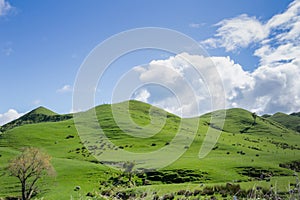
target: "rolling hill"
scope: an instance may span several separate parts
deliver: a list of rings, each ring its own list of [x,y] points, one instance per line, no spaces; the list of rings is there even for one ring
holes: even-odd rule
[[[113,163],[113,158],[100,156],[106,152],[117,154],[122,151],[146,154],[176,144],[174,151],[183,152],[181,156],[168,166],[158,170],[144,171],[143,178],[137,175],[137,179],[145,179],[147,184],[136,187],[136,191],[150,191],[155,192],[159,195],[184,189],[197,189],[202,184],[210,185],[232,183],[239,183],[242,188],[251,188],[255,186],[269,187],[276,184],[278,191],[285,191],[290,183],[295,183],[294,170],[298,170],[289,163],[297,163],[300,159],[300,146],[298,146],[300,135],[270,118],[257,117],[255,122],[251,112],[236,108],[227,110],[224,127],[218,127],[218,123],[211,123],[211,116],[217,116],[217,122],[220,111],[209,113],[197,118],[184,119],[151,105],[136,101],[130,101],[111,105],[100,105],[95,108],[97,123],[93,122],[93,109],[79,114],[82,117],[67,115],[60,115],[41,107],[2,127],[3,132],[0,136],[0,197],[19,196],[19,189],[17,180],[9,175],[6,169],[9,160],[19,154],[21,147],[32,146],[40,148],[52,156],[52,162],[57,174],[56,179],[46,178],[41,181],[41,192],[39,196],[49,199],[67,199],[93,192],[101,192],[103,188],[103,183],[121,172],[102,164]],[[211,152],[204,158],[200,159],[198,155],[208,130],[213,135],[221,130],[222,132]],[[142,163],[136,163],[136,169],[147,167],[146,163],[154,159],[150,156],[145,156]],[[163,155],[160,159],[163,164],[168,155]],[[74,190],[77,186],[81,188],[79,192]],[[84,130],[78,135],[76,130]],[[186,143],[191,139],[192,144]]]
[[[270,115],[266,117],[271,120],[272,120],[281,124],[288,128],[298,132],[300,133],[300,113],[293,113],[289,115],[287,114],[278,112],[273,115]]]

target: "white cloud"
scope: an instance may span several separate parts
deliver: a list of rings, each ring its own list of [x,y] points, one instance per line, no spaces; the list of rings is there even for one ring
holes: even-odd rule
[[[139,79],[144,83],[156,83],[162,85],[171,91],[176,95],[168,94],[160,89],[147,87],[135,95],[141,100],[163,108],[171,112],[185,117],[198,115],[213,110],[211,104],[211,95],[217,95],[213,92],[209,91],[214,85],[223,84],[225,93],[226,104],[227,108],[234,107],[240,107],[263,114],[263,113],[286,112],[294,112],[300,110],[300,83],[298,80],[300,76],[300,60],[275,66],[261,66],[252,72],[244,71],[241,65],[238,64],[228,57],[207,57],[191,55],[185,53],[163,60],[156,60],[149,63],[149,65],[136,67],[135,70],[139,75]],[[194,66],[200,67],[201,75],[197,74],[193,67]],[[210,70],[215,66],[218,74]],[[183,58],[188,58],[191,64],[187,63]],[[218,76],[219,74],[222,82],[217,82]]]
[[[288,9],[284,13],[276,15],[269,20],[266,26],[270,31],[270,37],[265,40],[261,43],[261,47],[255,50],[254,54],[260,58],[261,65],[278,66],[284,63],[288,63],[300,57],[300,0],[292,2]]]
[[[143,89],[142,90],[137,92],[134,96],[134,99],[140,101],[147,103],[148,103],[148,100],[151,95],[148,91],[149,90]]]
[[[240,65],[236,63],[228,57],[211,57],[212,60],[215,64],[218,70],[222,80],[226,93],[226,97],[229,103],[234,105],[237,103],[233,102],[229,102],[237,98],[241,90],[248,90],[252,89],[255,83],[254,79],[249,72],[244,71]]]
[[[5,0],[0,0],[0,16],[4,16],[8,14],[10,10],[11,11],[12,10],[12,6]]]
[[[288,57],[294,56],[294,50],[288,48],[292,45],[298,51],[300,43],[300,1],[298,0],[293,1],[285,12],[275,15],[266,22],[262,22],[255,17],[249,17],[248,15],[244,14],[231,19],[225,19],[215,25],[219,27],[218,28],[214,37],[201,42],[205,47],[216,48],[222,47],[226,49],[226,51],[234,51],[240,48],[248,47],[250,44],[255,43],[261,46],[256,50],[255,55],[261,57],[263,63],[265,63],[265,57],[269,57],[269,59],[276,60],[277,55],[281,55],[280,59],[284,58],[292,52],[293,54]]]
[[[300,1],[298,0],[296,0],[290,4],[288,8],[284,13],[278,14],[274,16],[268,21],[267,26],[270,28],[274,28],[279,27],[284,28],[288,27],[292,27],[291,24],[294,24],[295,21],[298,21],[300,9]]]
[[[72,87],[69,85],[64,85],[64,86],[56,91],[59,93],[64,93],[71,92],[72,91]]]
[[[240,65],[236,64],[231,61],[231,63],[227,62],[229,58],[221,57],[212,57],[212,59],[215,63],[223,80],[224,85],[227,97],[226,98],[228,107],[241,107],[261,114],[266,113],[284,112],[288,113],[298,111],[300,110],[300,84],[299,80],[300,74],[300,60],[294,60],[293,62],[281,64],[276,66],[262,65],[252,72],[244,71]]]
[[[6,113],[0,114],[0,126],[1,126],[7,123],[20,117],[25,113],[19,113],[15,110],[13,109],[9,109]]]
[[[183,53],[164,60],[155,60],[151,62],[146,66],[139,66],[134,69],[138,74],[139,78],[142,83],[153,83],[161,87],[146,87],[147,92],[140,93],[145,97],[147,97],[147,102],[163,108],[173,113],[186,117],[194,116],[200,113],[209,112],[212,108],[212,101],[209,92],[215,95],[220,88],[218,87],[221,83],[220,78],[218,83],[218,72],[212,70],[214,65],[210,58]]]
[[[215,34],[215,38],[210,38],[202,42],[203,45],[215,48],[216,47],[224,47],[228,51],[232,51],[237,49],[241,47],[246,47],[251,43],[260,41],[267,37],[270,31],[258,20],[254,17],[250,17],[244,14],[237,17],[230,19],[226,19],[215,25],[219,27],[217,30],[217,33]]]

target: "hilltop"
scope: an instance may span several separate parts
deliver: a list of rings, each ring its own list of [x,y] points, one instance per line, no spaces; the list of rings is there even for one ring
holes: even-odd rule
[[[32,124],[44,122],[54,122],[66,120],[72,118],[72,115],[69,114],[65,115],[60,115],[44,107],[41,106],[31,111],[17,119],[4,125],[1,128],[0,126],[0,131],[4,132],[15,127],[16,127],[27,124]]]
[[[52,162],[57,173],[55,180],[45,178],[41,195],[47,199],[66,199],[79,194],[74,191],[75,186],[81,186],[80,192],[84,195],[92,191],[101,191],[102,185],[98,182],[105,182],[120,172],[102,164],[111,160],[96,160],[97,155],[106,151],[115,153],[122,150],[144,153],[151,152],[170,145],[174,142],[173,139],[180,129],[182,134],[177,142],[184,144],[192,135],[192,125],[198,124],[195,135],[190,146],[184,146],[179,151],[186,150],[174,163],[158,171],[144,173],[143,179],[147,180],[147,184],[136,188],[142,191],[174,192],[184,188],[198,188],[200,183],[210,185],[230,182],[234,183],[238,182],[243,188],[252,188],[253,185],[267,187],[276,183],[279,190],[284,191],[289,183],[294,183],[293,170],[297,170],[294,166],[299,161],[300,153],[299,143],[300,135],[279,123],[267,118],[257,116],[254,120],[252,113],[246,110],[237,108],[226,110],[226,119],[223,127],[218,127],[218,116],[221,121],[220,111],[209,113],[196,118],[184,119],[148,104],[136,101],[131,101],[110,105],[100,105],[95,108],[97,119],[104,133],[115,146],[105,141],[103,137],[99,137],[94,140],[79,139],[72,115],[59,115],[45,108],[38,108],[16,120],[4,126],[6,131],[0,135],[0,174],[2,174],[0,184],[0,197],[19,195],[17,181],[9,176],[5,171],[8,161],[19,153],[20,147],[29,146],[40,147],[52,156]],[[198,154],[209,127],[213,134],[222,129],[222,133],[212,151],[204,159],[199,159]],[[85,117],[76,122],[83,126],[86,134],[99,132],[99,127],[91,122],[91,110],[81,113]],[[217,117],[214,125],[210,120],[212,115]],[[147,135],[148,133],[152,137],[136,137]],[[146,156],[145,161],[153,159]],[[136,169],[141,165],[136,162]],[[136,180],[142,180],[142,178],[136,177]]]

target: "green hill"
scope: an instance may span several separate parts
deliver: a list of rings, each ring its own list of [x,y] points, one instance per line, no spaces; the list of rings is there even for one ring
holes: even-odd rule
[[[275,114],[268,117],[268,119],[270,119],[281,124],[290,129],[295,131],[300,132],[300,120],[299,113],[293,113],[289,115],[284,113],[282,113],[278,112],[280,113],[275,113]]]
[[[41,106],[37,108],[28,113],[28,115],[40,114],[52,116],[54,115],[58,115],[58,114],[42,106]]]
[[[300,112],[294,112],[296,113],[292,113],[289,115],[294,116],[300,117]]]
[[[43,108],[39,108],[10,123],[12,125],[6,127],[4,133],[0,135],[0,197],[19,196],[19,189],[17,180],[9,175],[5,169],[10,159],[19,154],[21,148],[25,146],[34,146],[42,149],[52,156],[52,162],[57,174],[56,179],[46,178],[41,181],[41,192],[39,196],[50,200],[76,198],[81,195],[85,196],[89,192],[102,192],[104,184],[121,172],[102,164],[112,162],[109,158],[98,160],[94,157],[105,152],[117,153],[123,150],[130,152],[146,153],[151,152],[170,146],[175,142],[180,148],[173,150],[184,152],[174,163],[158,171],[145,171],[145,174],[136,176],[137,186],[134,190],[144,192],[155,192],[159,195],[166,193],[173,193],[183,189],[201,189],[200,184],[210,185],[232,183],[238,182],[242,188],[250,189],[255,186],[269,187],[276,184],[278,191],[285,191],[289,183],[295,183],[293,167],[300,157],[299,139],[300,135],[271,120],[260,117],[256,118],[255,123],[251,112],[241,109],[228,109],[226,117],[224,127],[217,127],[221,111],[209,113],[198,118],[184,119],[151,105],[136,101],[131,101],[110,105],[96,106],[96,116],[102,130],[92,118],[93,110],[80,113],[78,118],[67,115],[58,115]],[[199,151],[209,128],[211,128],[211,137],[221,129],[222,133],[212,151],[203,160],[198,157]],[[190,146],[185,146],[186,142],[193,137],[193,130],[195,123],[199,124]],[[115,145],[114,147],[101,135],[100,130]],[[211,123],[210,119],[212,115],[216,116],[216,123]],[[144,163],[136,163],[136,168],[145,167]],[[80,133],[81,140],[76,132],[78,128],[84,131]],[[146,156],[144,162],[150,161],[154,158]],[[75,186],[80,186],[80,191],[74,191]],[[143,185],[141,179],[146,180],[147,184]],[[178,135],[178,140],[172,140]],[[160,160],[167,159],[165,155]],[[73,125],[75,119],[77,127]]]
[[[0,127],[0,131],[4,132],[15,127],[21,126],[21,125],[38,123],[45,122],[54,122],[66,120],[72,118],[72,115],[66,114],[68,115],[60,115],[44,107],[41,106],[37,108],[24,115],[19,118]]]

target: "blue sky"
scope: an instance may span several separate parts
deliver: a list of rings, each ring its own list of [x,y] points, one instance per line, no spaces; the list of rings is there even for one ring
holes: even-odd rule
[[[135,28],[148,27],[159,27],[172,29],[184,33],[204,46],[209,54],[222,72],[226,81],[230,84],[225,85],[227,97],[227,107],[241,107],[261,113],[273,113],[278,111],[289,112],[300,110],[300,97],[298,84],[294,82],[299,74],[299,39],[300,25],[299,12],[299,1],[275,0],[262,0],[242,1],[238,0],[186,1],[140,1],[136,0],[126,1],[88,1],[80,0],[76,1],[66,0],[61,1],[49,0],[38,1],[0,0],[0,68],[1,72],[0,125],[19,116],[23,113],[27,112],[38,106],[42,105],[60,113],[69,113],[72,109],[72,90],[78,70],[84,59],[95,46],[109,37],[120,32]],[[171,58],[161,56],[161,52],[145,52],[119,59],[111,73],[121,75],[125,71],[136,66],[148,64],[153,60],[159,60],[168,63]],[[172,112],[178,113],[168,106],[168,98],[157,96],[160,92],[148,88],[137,91],[136,98],[165,108]],[[110,102],[109,88],[98,96],[97,102]],[[279,54],[284,56],[277,60]],[[141,97],[138,92],[147,96]]]

